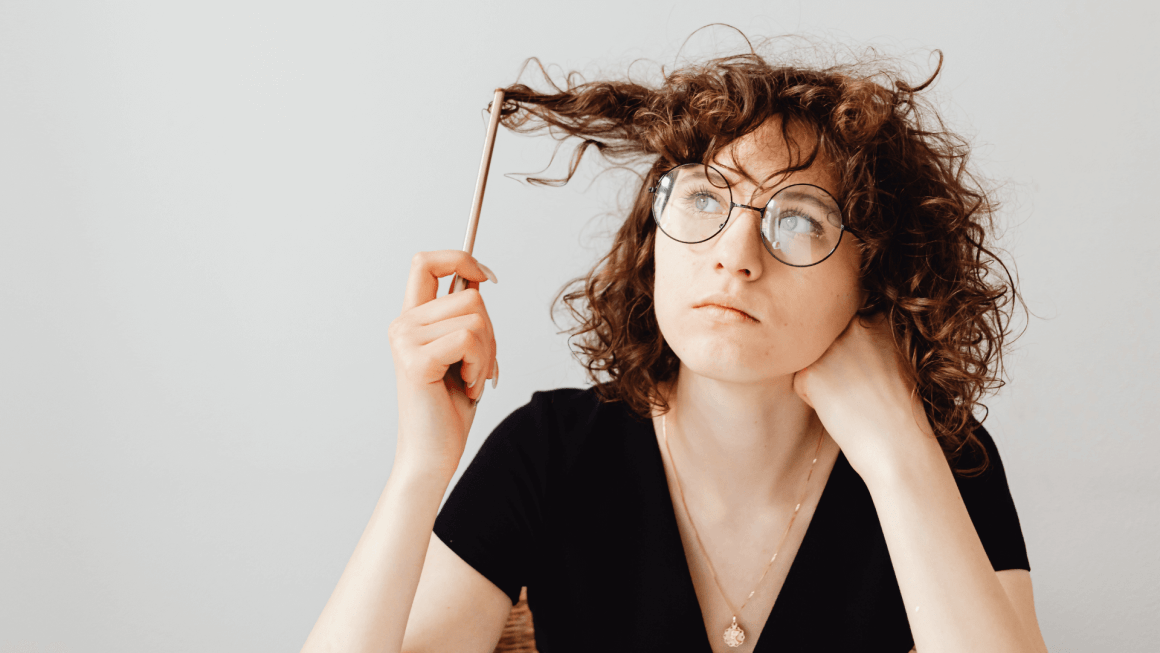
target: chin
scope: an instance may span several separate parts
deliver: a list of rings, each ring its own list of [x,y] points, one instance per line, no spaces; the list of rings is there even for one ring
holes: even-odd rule
[[[753,328],[732,325],[716,326],[687,313],[666,310],[667,306],[659,305],[656,314],[661,333],[684,367],[694,374],[723,382],[742,383],[758,383],[792,375],[816,361],[825,351],[834,339],[819,336],[825,329],[823,325],[811,323],[775,328],[770,324],[757,325]]]
[[[721,338],[706,338],[678,344],[669,343],[684,367],[696,375],[726,383],[757,383],[793,374],[813,361],[804,361],[799,364],[800,353],[796,356],[780,355],[766,347],[756,347],[757,343],[722,342]]]

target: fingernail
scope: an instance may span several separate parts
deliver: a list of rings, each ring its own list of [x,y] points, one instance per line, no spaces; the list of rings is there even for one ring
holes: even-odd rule
[[[499,376],[499,368],[497,359],[493,359],[494,367],[494,375],[492,379],[492,385],[493,389],[497,388]]]
[[[491,282],[498,284],[498,279],[494,272],[486,266],[481,263],[476,262],[484,273]]]
[[[466,385],[466,388],[471,388],[475,385],[478,380],[477,378],[476,380],[474,380],[470,383]]]

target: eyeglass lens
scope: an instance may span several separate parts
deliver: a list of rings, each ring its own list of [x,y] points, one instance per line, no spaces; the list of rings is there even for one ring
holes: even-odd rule
[[[772,255],[785,263],[797,266],[813,265],[827,258],[838,245],[842,230],[841,212],[836,200],[825,190],[809,184],[795,184],[779,190],[767,203],[762,213],[760,229],[763,242]],[[733,207],[731,188],[722,174],[701,164],[685,164],[668,172],[659,180],[652,209],[654,218],[666,235],[681,242],[698,243],[710,239],[723,229]]]

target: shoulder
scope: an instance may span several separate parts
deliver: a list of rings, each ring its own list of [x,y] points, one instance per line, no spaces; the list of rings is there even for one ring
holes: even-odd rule
[[[594,388],[560,388],[534,392],[527,403],[513,411],[501,424],[500,429],[506,427],[518,427],[521,432],[536,432],[542,435],[556,435],[573,429],[575,423],[588,421],[599,409],[601,404]]]
[[[623,402],[609,401],[602,398],[595,387],[582,388],[562,388],[534,392],[528,402],[511,413],[497,428],[489,439],[499,439],[520,450],[559,458],[568,467],[588,449],[597,448],[607,451],[608,447],[615,447],[628,432],[639,429],[646,420],[635,415]]]
[[[975,449],[964,447],[964,452],[957,466],[966,469],[986,464],[981,472],[963,475],[956,474],[955,479],[962,498],[978,534],[996,570],[1007,569],[1030,569],[1018,514],[1008,483],[1006,471],[994,438],[983,426],[977,424],[972,433],[979,446]]]
[[[546,415],[550,415],[558,421],[587,418],[602,405],[595,387],[586,388],[560,388],[534,392],[529,403],[524,407]]]
[[[994,438],[982,424],[975,422],[968,439],[974,442],[965,442],[956,458],[952,461],[956,478],[960,482],[972,479],[991,479],[995,477],[1005,477],[1004,465]]]
[[[563,388],[552,390],[535,392],[526,408],[553,420],[562,434],[581,432],[599,427],[613,427],[626,422],[639,422],[644,420],[632,414],[623,402],[607,400],[601,397],[595,386],[586,388]]]

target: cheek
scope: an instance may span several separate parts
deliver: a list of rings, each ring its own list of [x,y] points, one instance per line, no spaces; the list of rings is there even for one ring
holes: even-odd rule
[[[816,296],[825,300],[817,302],[815,317],[815,341],[820,350],[819,355],[824,352],[845,329],[853,318],[862,304],[862,290],[859,274],[859,259],[841,251],[834,254],[847,254],[835,261],[835,265],[827,270],[825,278],[821,279],[816,290]]]
[[[713,332],[689,319],[688,306],[694,299],[696,255],[688,246],[660,237],[654,244],[654,311],[661,334],[684,364],[708,376],[741,380],[762,376],[791,374],[813,363],[823,354],[846,327],[860,305],[857,248],[850,252],[845,245],[820,267],[797,270],[786,268],[771,260],[766,270],[768,277],[763,283],[775,286],[766,290],[772,298],[769,305],[773,313],[756,335],[741,339],[730,338],[723,332]]]
[[[848,325],[861,305],[861,291],[856,262],[853,266],[849,259],[828,260],[816,269],[804,269],[794,273],[796,283],[787,284],[791,289],[780,296],[781,305],[784,309],[783,321],[776,325],[775,336],[778,351],[785,356],[786,363],[798,369],[806,367],[821,357]]]
[[[654,308],[659,326],[663,335],[672,334],[672,327],[677,321],[675,314],[680,303],[679,291],[685,284],[681,273],[689,268],[681,264],[680,252],[671,247],[674,243],[666,238],[659,238],[655,241],[654,252]]]
[[[840,263],[841,277],[839,281],[839,298],[852,319],[853,313],[861,308],[864,302],[864,290],[861,278],[862,248],[861,243],[852,237],[848,240],[844,239],[835,255]]]

